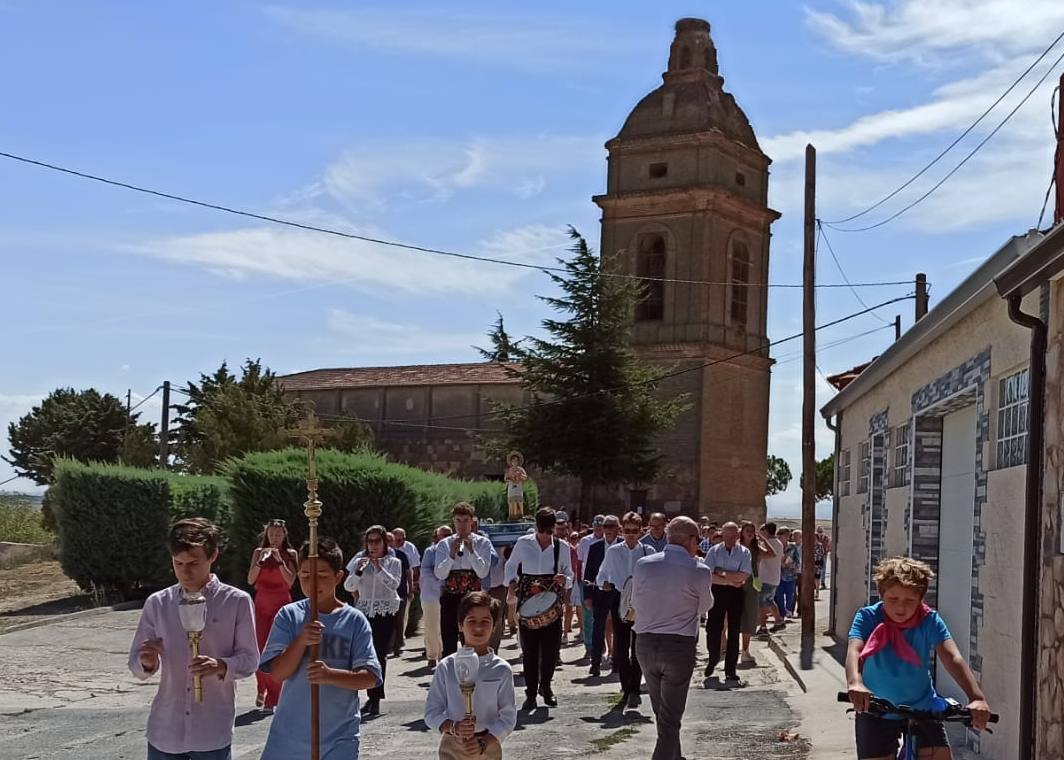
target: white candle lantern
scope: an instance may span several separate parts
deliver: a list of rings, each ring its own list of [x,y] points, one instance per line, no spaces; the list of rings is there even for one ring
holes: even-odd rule
[[[465,645],[455,655],[455,666],[456,674],[465,702],[465,719],[473,719],[473,695],[480,666],[480,659],[475,650]]]
[[[199,645],[201,636],[206,624],[207,610],[207,599],[201,592],[187,592],[182,594],[179,604],[179,614],[182,626],[187,634],[193,659],[199,656]],[[197,675],[194,679],[194,698],[197,703],[202,702],[202,682],[201,677]]]

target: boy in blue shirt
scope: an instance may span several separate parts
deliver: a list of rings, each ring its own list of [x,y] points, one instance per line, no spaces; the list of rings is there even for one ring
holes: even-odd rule
[[[937,697],[931,677],[931,654],[933,649],[947,671],[968,696],[974,730],[983,730],[991,712],[978,682],[939,614],[922,602],[934,573],[926,563],[903,557],[895,557],[883,561],[876,568],[876,579],[882,601],[857,611],[851,628],[846,663],[847,688],[856,712],[855,732],[858,757],[862,760],[891,760],[896,756],[904,720],[867,713],[872,695],[898,705],[905,705],[917,710],[932,710]],[[943,723],[920,723],[917,739],[921,758],[952,760]]]
[[[310,753],[310,684],[320,686],[320,760],[352,760],[358,757],[360,729],[360,712],[357,691],[369,689],[382,684],[381,667],[374,650],[371,627],[363,613],[337,599],[336,588],[343,578],[343,553],[332,539],[321,538],[318,545],[317,580],[319,621],[310,621],[309,598],[286,605],[278,612],[261,658],[261,669],[284,685],[261,760],[288,760],[308,757]],[[303,593],[309,597],[314,591],[308,558],[309,545],[305,542],[299,553],[299,581]],[[310,662],[306,649],[313,644],[319,644],[319,660]]]

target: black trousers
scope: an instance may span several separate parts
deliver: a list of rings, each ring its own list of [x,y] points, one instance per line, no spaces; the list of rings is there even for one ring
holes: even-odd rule
[[[607,591],[595,588],[592,593],[593,608],[592,609],[593,617],[591,662],[593,667],[600,666],[605,646],[605,637],[606,623],[611,613],[611,608],[619,603],[619,591]]]
[[[496,618],[490,643],[491,648],[498,654],[503,636],[506,623],[506,616],[508,587],[503,585],[492,588],[488,591],[489,595],[500,602],[499,614]]]
[[[642,680],[642,670],[635,653],[637,635],[633,629],[633,623],[624,622],[619,613],[619,596],[611,610],[611,614],[613,622],[613,658],[620,680],[623,694],[639,693]]]
[[[391,650],[390,647],[396,623],[396,614],[380,615],[369,618],[372,634],[374,649],[381,668],[382,685],[367,690],[367,697],[371,699],[385,699],[385,693],[384,683],[386,676],[387,656]]]
[[[540,690],[549,692],[561,645],[562,623],[560,618],[553,623],[540,629],[531,629],[519,624],[519,633],[522,651],[526,695],[533,698]]]
[[[405,636],[404,623],[410,601],[409,597],[406,599],[401,599],[399,610],[396,614],[392,639],[390,643],[389,651],[399,653],[405,644]]]
[[[707,646],[709,654],[709,669],[715,668],[720,660],[720,645],[726,617],[728,633],[724,672],[726,676],[735,676],[739,657],[741,625],[745,593],[743,588],[714,584],[712,588],[714,597],[714,605],[708,614],[707,631]]]
[[[444,657],[454,653],[458,650],[459,633],[457,613],[462,597],[455,594],[442,593],[440,599],[440,610],[441,620],[440,624],[441,636],[443,646],[442,653]]]

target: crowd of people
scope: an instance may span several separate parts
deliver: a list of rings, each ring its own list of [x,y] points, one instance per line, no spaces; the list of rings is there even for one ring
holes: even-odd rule
[[[356,552],[348,558],[332,539],[319,539],[316,578],[311,575],[310,547],[291,548],[284,520],[269,521],[250,560],[247,579],[255,598],[221,582],[210,570],[218,555],[219,529],[202,518],[181,520],[172,527],[168,543],[178,584],[148,598],[130,652],[129,667],[138,678],[162,675],[147,728],[149,760],[223,760],[230,758],[237,680],[255,675],[258,685],[257,708],[273,717],[262,759],[306,757],[309,750],[308,704],[312,685],[320,685],[321,758],[357,757],[362,722],[381,713],[390,658],[401,654],[412,631],[411,600],[419,599],[425,658],[433,674],[423,713],[426,726],[440,733],[439,756],[448,760],[468,757],[501,758],[503,741],[515,727],[519,710],[511,665],[498,654],[504,637],[516,638],[523,667],[524,696],[520,711],[559,706],[552,684],[564,646],[583,646],[582,663],[591,679],[616,676],[620,687],[617,709],[639,709],[645,686],[658,727],[654,760],[680,758],[680,729],[702,627],[709,656],[704,676],[719,688],[740,688],[739,664],[751,664],[750,639],[782,629],[795,617],[795,585],[801,573],[802,533],[775,525],[702,520],[636,512],[596,515],[587,527],[571,521],[565,511],[541,507],[528,530],[511,545],[496,547],[480,529],[473,505],[455,504],[450,525],[440,525],[421,552],[400,528],[368,527]],[[196,594],[205,597],[210,622],[198,639],[198,654],[190,650],[179,607]],[[861,626],[860,636],[883,649],[883,610],[876,609]],[[830,541],[821,529],[816,532],[816,588],[821,588]],[[462,675],[474,659],[473,719],[469,717]],[[305,598],[292,602],[291,588],[297,580]],[[308,598],[316,591],[318,616],[312,617]],[[307,657],[309,647],[317,647],[317,659]]]

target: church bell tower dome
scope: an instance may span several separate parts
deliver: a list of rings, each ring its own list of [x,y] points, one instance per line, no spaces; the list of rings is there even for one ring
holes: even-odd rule
[[[768,352],[767,315],[770,226],[780,215],[768,206],[769,158],[762,152],[750,122],[731,94],[725,93],[708,21],[686,18],[678,21],[662,84],[637,102],[616,137],[608,141],[607,192],[594,198],[602,211],[601,250],[605,265],[641,279],[641,296],[635,307],[630,339],[634,351],[646,361],[660,364],[668,378],[658,386],[665,395],[686,394],[692,405],[656,444],[663,453],[666,475],[645,488],[647,509],[707,515],[764,521],[769,387],[772,362]]]
[[[667,71],[662,74],[663,85],[643,98],[629,115],[618,136],[623,139],[654,135],[696,133],[716,130],[730,139],[760,153],[760,148],[750,123],[732,95],[723,90],[724,79],[720,76],[716,48],[710,35],[710,23],[700,19],[687,18],[677,22],[675,39],[671,45]]]

